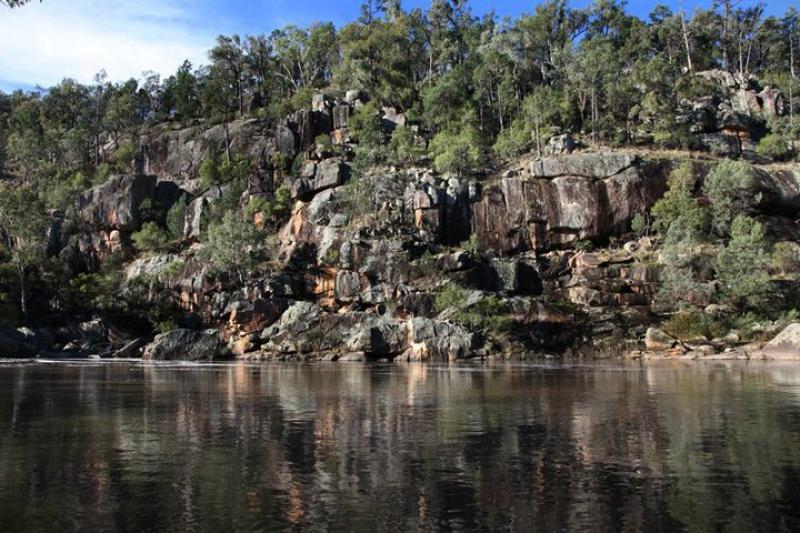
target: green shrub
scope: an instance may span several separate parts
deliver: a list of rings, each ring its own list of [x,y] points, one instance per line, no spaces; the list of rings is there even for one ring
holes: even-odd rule
[[[145,223],[139,231],[133,233],[131,237],[136,249],[141,252],[150,252],[162,250],[169,241],[171,236],[155,222],[150,221]]]
[[[155,331],[159,333],[165,333],[179,329],[178,325],[175,321],[171,319],[166,320],[157,322],[154,326]]]
[[[658,233],[666,233],[672,223],[680,218],[684,220],[684,226],[691,231],[693,240],[699,239],[706,231],[710,222],[710,212],[701,205],[694,196],[694,168],[691,162],[683,162],[671,172],[668,182],[668,189],[663,198],[657,201],[651,210],[652,222],[652,229]]]
[[[265,197],[258,196],[251,197],[250,201],[245,209],[245,216],[250,219],[254,218],[257,213],[262,214],[264,226],[275,226],[283,222],[287,218],[291,211],[292,204],[290,191],[285,186],[281,186],[276,190],[272,199],[268,199]]]
[[[464,305],[466,301],[466,292],[461,287],[454,283],[449,283],[436,295],[435,302],[435,307],[438,313],[450,308],[458,308]]]
[[[301,88],[297,89],[288,102],[288,106],[292,112],[311,108],[313,89],[306,87]]]
[[[698,311],[684,311],[673,314],[670,318],[663,326],[664,331],[670,335],[682,341],[689,341],[704,337],[711,339],[722,336],[727,333],[728,329],[724,321],[712,319],[703,313]]]
[[[381,111],[375,102],[369,102],[359,108],[348,121],[351,134],[358,143],[355,152],[354,168],[364,170],[384,162],[388,154],[385,136],[383,132],[381,118]]]
[[[275,172],[277,178],[283,177],[286,172],[291,170],[293,161],[291,157],[283,154],[279,152],[275,152],[271,157],[270,162],[272,168]]]
[[[210,224],[205,237],[205,246],[204,253],[212,266],[219,271],[230,272],[237,274],[242,282],[244,272],[254,267],[265,242],[265,235],[250,221],[232,211],[227,211],[220,220]]]
[[[123,172],[129,170],[132,164],[135,154],[136,149],[132,142],[128,141],[122,141],[114,152],[114,158],[115,165],[118,170]]]
[[[418,146],[416,140],[414,132],[408,126],[398,126],[394,131],[388,145],[389,150],[396,160],[405,163],[410,163],[415,161],[424,155],[424,150]]]
[[[532,144],[531,129],[530,125],[526,124],[522,119],[518,118],[513,121],[511,126],[500,132],[497,137],[492,149],[495,154],[503,158],[512,158],[523,154],[529,151]]]
[[[760,200],[760,195],[753,193],[754,180],[752,167],[746,163],[730,160],[726,160],[719,163],[705,178],[703,190],[711,205],[711,210],[713,226],[719,235],[724,236],[730,234],[732,221],[739,215],[747,215]]]
[[[783,161],[790,159],[792,155],[792,151],[788,139],[782,135],[774,133],[770,133],[761,139],[756,147],[756,152],[760,155],[774,160]]]
[[[682,305],[686,302],[689,295],[698,288],[693,262],[696,256],[696,246],[697,242],[694,230],[686,218],[680,217],[671,222],[666,235],[661,255],[662,268],[659,277],[660,285],[656,300],[659,306],[669,309]]]
[[[212,154],[212,155],[204,159],[199,167],[198,174],[201,184],[203,188],[208,188],[219,183],[220,181],[219,159],[216,154]]]
[[[718,277],[723,286],[723,298],[739,306],[747,306],[758,309],[766,300],[770,286],[768,271],[772,261],[766,250],[767,243],[762,225],[746,216],[738,215],[731,224],[731,241],[717,254],[716,267]]]
[[[479,170],[484,160],[483,144],[477,129],[470,125],[463,125],[457,129],[441,131],[431,140],[429,148],[429,155],[433,159],[434,165],[439,172],[446,172],[453,173],[459,176],[473,174]]]
[[[303,165],[306,160],[306,156],[304,152],[299,152],[292,162],[290,170],[291,176],[295,177],[299,176]]]
[[[163,206],[159,202],[149,198],[145,198],[139,205],[139,214],[142,222],[163,222],[164,217],[165,215]]]
[[[330,135],[326,134],[320,134],[315,138],[314,143],[315,148],[319,151],[328,152],[332,149],[332,141]]]
[[[780,242],[773,247],[772,258],[772,266],[775,271],[784,275],[797,273],[800,268],[800,248],[796,243],[788,242]]]
[[[636,214],[631,221],[631,230],[635,233],[640,236],[645,235],[649,229],[649,225],[646,220],[645,216],[640,213],[636,213]]]
[[[182,195],[168,211],[166,217],[166,222],[170,237],[173,239],[182,239],[184,235],[185,222],[187,207],[187,195]]]

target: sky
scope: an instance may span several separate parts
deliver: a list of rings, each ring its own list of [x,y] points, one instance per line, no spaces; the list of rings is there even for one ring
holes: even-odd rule
[[[218,34],[268,34],[274,29],[290,24],[305,26],[316,21],[332,21],[338,28],[358,17],[360,0],[44,0],[40,3],[34,2],[12,11],[0,5],[0,90],[31,89],[38,85],[51,86],[67,76],[88,84],[100,69],[105,69],[111,82],[139,78],[144,71],[153,71],[168,77],[186,58],[196,64],[206,63],[207,52]],[[492,10],[500,17],[532,12],[538,2],[534,0],[471,0],[473,12],[478,16]],[[645,18],[656,2],[645,0],[629,0],[628,11]],[[782,14],[794,0],[767,0],[767,14]],[[403,8],[427,7],[430,0],[404,0]],[[685,0],[685,9],[710,5],[711,0]],[[591,0],[574,0],[573,7],[585,7]],[[679,0],[659,0],[668,5],[677,6]]]

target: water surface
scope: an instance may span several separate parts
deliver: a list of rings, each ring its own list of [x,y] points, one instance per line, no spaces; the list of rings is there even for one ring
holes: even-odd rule
[[[329,364],[315,365],[148,366],[137,363],[93,364],[8,363],[0,366],[0,531],[281,531],[285,530],[344,531],[512,530],[517,531],[800,531],[800,365],[730,363],[668,366],[453,366]]]

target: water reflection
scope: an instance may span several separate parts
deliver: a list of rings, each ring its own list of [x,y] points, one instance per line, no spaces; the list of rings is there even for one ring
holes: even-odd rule
[[[314,531],[541,530],[602,531],[749,530],[788,531],[800,529],[800,367],[771,365],[539,367],[505,365],[480,367],[321,365],[181,367],[144,366],[135,364],[75,365],[32,364],[0,366],[0,528],[4,531],[49,530],[281,530],[313,527]]]

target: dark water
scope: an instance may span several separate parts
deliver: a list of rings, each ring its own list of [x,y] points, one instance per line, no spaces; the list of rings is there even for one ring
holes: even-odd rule
[[[683,366],[463,367],[330,365],[179,367],[155,367],[136,364],[10,364],[0,367],[0,531],[229,531],[233,530],[394,531],[462,530],[569,531],[800,531],[800,366],[728,364]]]

